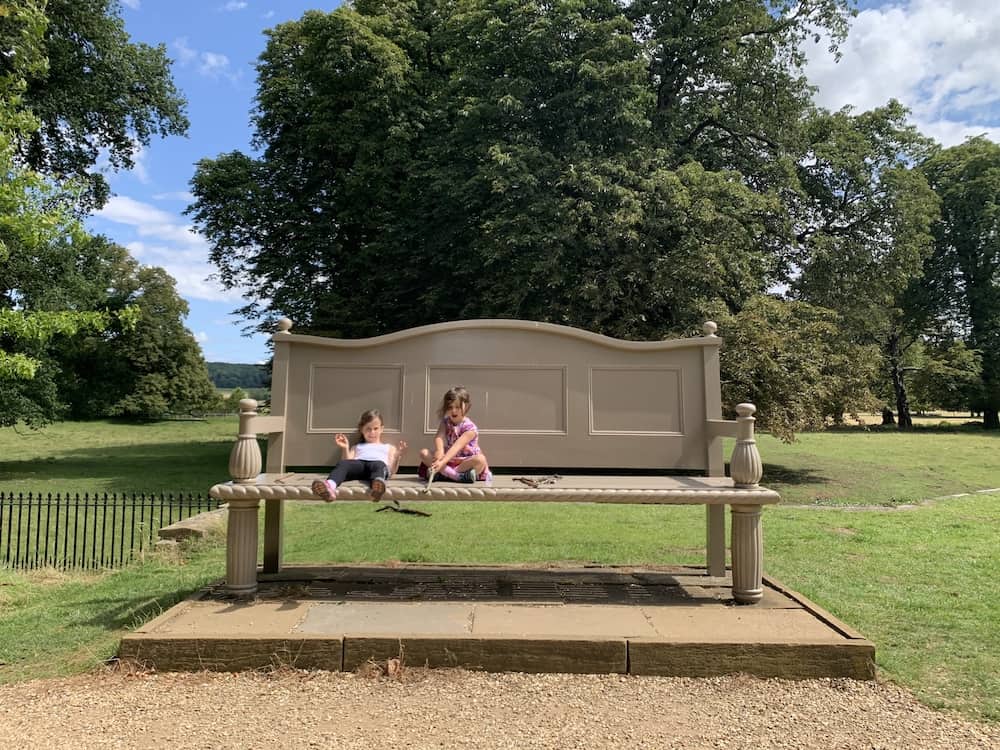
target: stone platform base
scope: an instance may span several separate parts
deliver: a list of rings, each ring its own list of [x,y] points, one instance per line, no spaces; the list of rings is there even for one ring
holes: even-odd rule
[[[763,601],[745,607],[732,603],[730,578],[708,577],[702,568],[538,568],[407,565],[385,566],[295,566],[273,576],[262,574],[259,593],[252,601],[228,598],[221,583],[198,593],[122,639],[119,656],[162,671],[266,669],[280,667],[349,671],[397,657],[410,666],[451,667],[495,671],[598,673],[705,677],[740,672],[762,677],[874,679],[874,644],[803,597],[765,576]]]

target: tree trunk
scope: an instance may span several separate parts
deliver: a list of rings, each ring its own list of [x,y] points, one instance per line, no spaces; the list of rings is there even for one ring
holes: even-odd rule
[[[882,426],[894,425],[896,424],[895,420],[894,415],[891,409],[887,407],[883,407],[882,412]]]
[[[987,408],[983,410],[983,425],[985,429],[1000,429],[1000,412],[995,408]]]
[[[899,430],[907,430],[912,429],[912,420],[907,396],[902,367],[899,334],[892,333],[886,345],[887,356],[890,366],[891,378],[895,396],[897,416],[897,425]]]

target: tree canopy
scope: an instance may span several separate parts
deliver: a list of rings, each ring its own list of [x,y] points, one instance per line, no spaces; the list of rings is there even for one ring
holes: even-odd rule
[[[329,13],[313,11],[273,29],[258,63],[254,156],[234,151],[198,163],[189,213],[208,241],[223,284],[250,288],[242,314],[266,331],[280,315],[295,319],[297,330],[342,336],[368,336],[446,319],[515,317],[573,325],[624,338],[655,338],[698,331],[704,318],[718,319],[727,338],[724,378],[755,393],[762,419],[784,436],[850,410],[877,407],[884,383],[893,383],[896,405],[906,410],[905,359],[913,346],[941,372],[975,362],[940,339],[928,341],[925,325],[936,298],[920,281],[930,268],[939,203],[927,172],[916,168],[932,154],[932,143],[906,123],[907,112],[895,101],[867,112],[827,112],[816,106],[802,69],[805,45],[829,38],[831,55],[846,34],[851,13],[847,0],[711,0],[691,4],[659,0],[359,0]],[[751,384],[766,373],[774,387]]]
[[[111,416],[145,419],[155,418],[167,413],[187,413],[208,411],[218,407],[218,398],[195,338],[184,325],[189,306],[177,293],[174,280],[161,268],[140,265],[120,246],[99,235],[91,239],[80,257],[87,257],[86,278],[97,300],[109,310],[134,309],[140,312],[131,326],[113,325],[99,335],[82,335],[64,343],[52,356],[60,395],[68,405],[68,415],[73,418],[91,418]]]
[[[69,245],[82,236],[82,229],[71,213],[75,194],[72,189],[51,185],[43,176],[19,163],[16,156],[17,145],[34,132],[39,123],[23,103],[27,78],[47,68],[41,39],[47,22],[40,5],[31,1],[4,5],[4,22],[0,29],[5,61],[0,76],[0,394],[5,408],[0,413],[0,421],[6,425],[20,418],[33,423],[43,419],[54,397],[51,379],[37,378],[41,353],[54,337],[74,335],[83,330],[102,330],[111,320],[103,311],[59,308],[48,304],[32,305],[34,299],[46,295],[40,287],[19,283],[25,274],[42,274],[46,257],[53,247]],[[32,387],[42,396],[36,403],[24,404],[23,393]]]
[[[173,84],[164,45],[153,47],[132,41],[125,30],[118,0],[46,0],[43,7],[47,23],[38,52],[48,62],[25,75],[24,105],[38,120],[39,127],[19,142],[19,157],[28,167],[58,181],[73,180],[83,186],[78,207],[81,211],[101,207],[110,195],[106,180],[94,167],[102,152],[114,169],[132,169],[134,154],[143,146],[148,146],[153,135],[184,135],[188,128],[184,100]]]
[[[922,170],[942,201],[941,219],[934,227],[935,252],[930,264],[934,271],[932,282],[946,311],[945,321],[953,327],[968,330],[969,345],[981,355],[981,378],[972,406],[983,411],[985,426],[1000,429],[1000,281],[1000,146],[980,136],[939,152],[923,164]]]
[[[4,52],[0,72],[0,425],[39,425],[68,413],[149,415],[155,410],[186,408],[216,398],[197,344],[181,323],[186,309],[163,270],[139,267],[124,249],[86,233],[78,218],[107,197],[103,179],[90,173],[100,147],[108,149],[114,166],[127,166],[138,143],[148,142],[149,135],[187,127],[161,51],[130,44],[113,2],[90,0],[19,1],[0,3],[0,43]],[[111,398],[100,410],[90,408],[95,401]],[[100,356],[88,362],[85,352]]]
[[[544,3],[486,0],[397,2],[358,2],[329,13],[313,12],[274,29],[258,66],[258,107],[254,117],[259,159],[236,152],[201,162],[192,184],[196,200],[190,212],[209,241],[224,284],[255,280],[244,314],[257,319],[288,313],[303,329],[362,336],[441,319],[503,315],[574,324],[622,336],[657,336],[699,323],[706,305],[720,299],[731,309],[783,278],[789,225],[776,186],[785,184],[790,164],[782,138],[791,135],[809,99],[796,45],[811,27],[843,34],[847,4],[830,0],[785,7],[747,0],[680,5],[666,2],[624,4],[603,0]],[[360,300],[378,300],[361,315],[356,312]]]

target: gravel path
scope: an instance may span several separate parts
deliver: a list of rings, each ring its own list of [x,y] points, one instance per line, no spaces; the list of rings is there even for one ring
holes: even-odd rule
[[[706,748],[941,749],[1000,748],[1000,726],[978,724],[927,709],[906,692],[892,685],[844,680],[780,681],[737,676],[707,679],[551,675],[493,674],[446,670],[406,670],[401,679],[340,673],[283,671],[275,674],[129,674],[119,673],[0,686],[0,743],[5,748],[123,748],[218,749],[327,748],[372,750],[410,748],[532,749],[537,748]]]

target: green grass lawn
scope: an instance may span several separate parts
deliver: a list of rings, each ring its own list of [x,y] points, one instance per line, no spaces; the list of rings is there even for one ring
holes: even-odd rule
[[[997,553],[1000,492],[944,498],[902,510],[897,505],[1000,486],[995,436],[971,431],[898,433],[845,431],[803,435],[791,446],[760,436],[766,483],[782,493],[787,504],[765,510],[765,571],[824,607],[874,641],[882,676],[902,683],[928,704],[1000,723],[1000,557]],[[579,562],[610,564],[703,563],[704,513],[702,508],[612,505],[451,503],[425,504],[432,518],[373,512],[369,504],[290,504],[288,508],[285,554],[289,562],[399,561],[456,563]],[[0,572],[0,682],[84,671],[112,655],[122,633],[224,573],[222,542],[216,539],[177,562],[153,557],[121,571],[86,575]],[[23,436],[0,430],[0,491],[20,490],[25,476],[47,491],[70,476],[78,483],[132,489],[130,482],[163,489],[188,466],[189,486],[205,488],[224,478],[236,420],[129,427],[108,423],[59,426],[59,440],[37,443],[42,459],[33,459]],[[160,471],[157,445],[174,458]],[[848,505],[882,506],[872,510],[842,507]]]
[[[164,492],[205,494],[212,485],[228,479],[228,457],[237,433],[238,419],[234,416],[211,418],[201,421],[167,421],[143,424],[134,424],[106,421],[56,423],[42,430],[0,428],[0,492],[81,493],[157,493]]]
[[[784,504],[808,504],[893,505],[913,503],[936,497],[1000,487],[1000,461],[996,457],[1000,444],[1000,435],[977,430],[937,430],[927,428],[905,433],[894,430],[848,430],[801,434],[793,444],[785,444],[767,435],[758,436],[758,445],[764,465],[763,484],[780,492]]]

